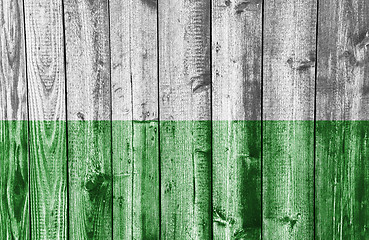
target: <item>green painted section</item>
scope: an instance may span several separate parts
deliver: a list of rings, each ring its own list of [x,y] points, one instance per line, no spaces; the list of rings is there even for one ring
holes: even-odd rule
[[[263,121],[262,167],[263,189],[263,239],[313,239],[314,235],[314,121]]]
[[[316,239],[338,238],[368,239],[369,209],[368,211],[369,185],[369,121],[317,121],[315,127],[313,121],[264,121],[262,125],[259,121],[153,121],[67,121],[0,121],[0,158],[1,164],[0,239],[27,239],[29,234],[35,239],[57,239],[66,238],[69,218],[69,236],[73,238],[102,239],[104,235],[110,238],[113,224],[122,227],[120,231],[114,230],[115,236],[124,236],[125,231],[137,238],[159,239],[159,235],[167,239],[184,239],[188,236],[212,236],[216,239],[260,239],[262,221],[263,238],[300,239],[312,239],[315,225]],[[314,130],[316,126],[315,173],[314,179]],[[123,231],[125,224],[131,227]],[[69,173],[67,183],[67,162]]]
[[[1,195],[0,202],[0,239],[29,239],[29,202],[28,157],[28,125],[27,121],[0,121],[0,191]]]
[[[133,177],[133,239],[159,239],[160,235],[160,206],[159,157],[159,130],[157,121],[134,121],[133,124]]]
[[[212,234],[211,229],[212,222],[211,219],[211,121],[160,121],[160,146],[161,180],[161,239],[188,239],[190,236],[195,239],[210,239]]]
[[[72,239],[106,239],[111,238],[112,228],[112,223],[111,219],[112,213],[112,187],[111,164],[111,121],[67,121],[68,135],[68,159],[69,181],[69,237]]]
[[[159,190],[160,186],[159,181],[159,137],[158,121],[113,121],[112,125],[113,141],[113,235],[113,239],[159,239],[160,220],[159,211],[160,207]]]
[[[261,121],[214,121],[212,125],[212,139],[213,167],[212,171],[213,181],[213,217],[214,239],[260,239],[261,235]]]
[[[30,174],[30,191],[31,239],[65,239],[67,234],[67,196],[67,159],[66,136],[66,121],[29,121]]]
[[[132,239],[133,221],[132,213],[133,213],[132,205],[133,191],[132,193],[133,185],[133,128],[132,121],[113,121],[112,124],[113,154],[112,158],[113,180],[113,239]]]
[[[318,121],[316,125],[316,201],[316,239],[369,239],[369,173],[369,121]]]

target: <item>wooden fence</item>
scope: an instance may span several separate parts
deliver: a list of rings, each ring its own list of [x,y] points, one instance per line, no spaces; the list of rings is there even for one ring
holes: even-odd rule
[[[0,0],[0,239],[235,239],[369,239],[369,53],[369,0],[72,0]]]

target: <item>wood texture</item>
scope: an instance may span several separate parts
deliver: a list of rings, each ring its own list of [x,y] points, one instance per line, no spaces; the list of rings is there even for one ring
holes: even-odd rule
[[[133,233],[133,164],[133,134],[132,111],[132,89],[131,66],[130,33],[130,19],[131,1],[123,2],[119,0],[111,0],[110,5],[111,53],[112,99],[112,117],[113,121],[112,126],[113,156],[113,229],[113,239],[132,239]]]
[[[113,239],[132,239],[133,208],[132,204],[133,200],[133,147],[132,140],[133,130],[132,121],[112,121],[113,153],[113,225]],[[122,84],[118,84],[117,86],[122,86]],[[113,105],[114,107],[114,100]]]
[[[27,0],[25,4],[25,20],[27,59],[27,68],[29,115],[30,160],[30,194],[31,216],[31,239],[65,239],[67,230],[67,176],[66,167],[67,163],[66,156],[65,87],[64,64],[63,20],[62,3],[58,0],[47,1],[43,0],[39,1]]]
[[[29,185],[28,176],[28,145],[27,102],[25,64],[24,14],[23,9],[23,1],[17,0],[11,1],[2,1],[0,4],[0,176],[0,190],[1,194],[0,203],[0,239],[29,239],[29,196],[28,192]]]
[[[70,224],[69,237],[73,239],[107,239],[112,237],[112,186],[111,163],[111,136],[110,73],[109,23],[108,6],[106,1],[65,0],[64,7],[66,46],[67,80],[67,104],[68,138],[69,188],[69,220]]]
[[[317,135],[316,170],[316,217],[315,221],[316,227],[316,239],[365,239],[369,236],[366,227],[368,223],[367,197],[369,193],[366,187],[368,184],[368,166],[365,160],[368,158],[368,146],[369,124],[367,121],[318,121],[316,131]]]
[[[1,20],[0,31],[0,76],[1,83],[0,87],[1,93],[0,98],[1,102],[0,115],[0,120],[27,120],[27,94],[25,64],[24,14],[23,9],[23,1],[19,0],[0,2],[0,16]]]
[[[278,239],[367,239],[369,219],[368,201],[369,167],[366,161],[369,156],[369,92],[368,88],[369,4],[366,0],[319,1],[315,0],[175,0],[3,0],[0,6],[0,239]]]
[[[212,111],[213,121],[212,125],[213,177],[213,213],[214,239],[260,239],[261,229],[261,128],[261,86],[262,6],[262,1],[253,1],[247,4],[244,2],[215,0],[212,5]]]
[[[314,236],[314,137],[314,121],[268,121],[263,123],[263,206],[263,238],[270,239],[312,239]]]
[[[314,235],[314,126],[313,121],[314,117],[315,60],[316,28],[317,8],[315,0],[307,1],[295,1],[273,0],[264,3],[264,24],[263,93],[263,160],[263,238],[270,239],[312,239]]]
[[[159,165],[158,161],[159,157],[158,150],[158,145],[159,141],[158,136],[158,124],[155,120],[154,122],[134,122],[134,175],[133,192],[134,196],[133,207],[134,211],[133,216],[133,235],[135,239],[159,239],[160,220],[159,211]]]
[[[261,163],[260,159],[261,155],[261,121],[233,121],[213,121],[213,205],[214,239],[260,239],[261,229]]]
[[[159,213],[159,173],[158,124],[157,120],[158,114],[157,44],[157,7],[155,2],[145,1],[112,1],[111,6],[112,39],[113,51],[112,63],[113,69],[113,138],[117,141],[114,145],[114,163],[115,174],[118,178],[115,182],[114,203],[115,209],[119,209],[118,214],[114,214],[114,237],[121,239],[159,239],[160,218]]]
[[[68,120],[111,120],[110,93],[110,43],[108,3],[102,0],[95,1],[79,0],[64,0],[64,10],[66,47],[67,81],[67,101]]]
[[[159,189],[160,185],[159,178],[159,137],[158,114],[158,74],[157,51],[157,6],[156,1],[141,1],[131,0],[130,44],[131,58],[132,94],[133,126],[133,235],[133,239],[160,239],[160,208]]]
[[[161,239],[210,239],[212,234],[211,207],[211,122],[210,87],[211,83],[210,64],[210,2],[201,0],[191,1],[184,0],[176,1],[159,1],[159,50],[160,136],[161,180]]]
[[[321,1],[319,6],[318,47],[317,110],[317,127],[316,134],[317,141],[316,150],[316,235],[316,239],[365,239],[369,237],[367,228],[369,215],[367,199],[369,195],[367,188],[369,182],[367,160],[368,156],[367,149],[369,111],[368,104],[368,82],[367,77],[369,72],[367,46],[369,37],[367,33],[369,29],[369,2],[362,0],[353,1]]]
[[[146,121],[144,122],[134,122],[134,136],[133,140],[134,154],[134,160],[133,205],[133,235],[134,239],[159,239],[160,221],[159,180],[159,160],[158,147],[159,142],[158,133],[158,121]]]

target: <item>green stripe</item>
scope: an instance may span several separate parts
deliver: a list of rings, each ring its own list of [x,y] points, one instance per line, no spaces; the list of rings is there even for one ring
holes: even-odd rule
[[[263,121],[232,121],[160,121],[160,129],[157,121],[67,121],[0,121],[1,200],[0,205],[0,237],[5,239],[11,237],[25,239],[29,233],[28,203],[31,207],[31,233],[34,238],[65,236],[67,225],[67,206],[69,210],[70,237],[83,236],[90,239],[110,234],[111,210],[122,229],[113,231],[116,236],[129,232],[133,235],[156,239],[159,235],[159,148],[160,144],[162,236],[184,238],[189,235],[206,236],[211,235],[212,214],[214,239],[243,236],[246,240],[260,237],[262,218],[264,237],[293,238],[297,236],[312,237],[314,223],[317,239],[325,239],[332,236],[358,239],[367,237],[366,227],[369,223],[368,199],[369,167],[367,161],[369,157],[369,121],[316,121],[316,131],[315,180],[314,175],[314,121]],[[30,185],[31,193],[28,198],[28,172],[30,173]],[[28,123],[29,127],[30,154],[28,157]],[[69,164],[69,180],[67,184],[67,159]],[[69,189],[69,206],[67,204],[67,185]],[[113,147],[113,159],[111,159],[111,143]],[[123,230],[126,223],[131,229]],[[261,193],[263,198],[261,217]],[[28,160],[32,168],[28,171]],[[113,168],[113,178],[111,174],[111,163]],[[66,134],[68,125],[68,145]]]

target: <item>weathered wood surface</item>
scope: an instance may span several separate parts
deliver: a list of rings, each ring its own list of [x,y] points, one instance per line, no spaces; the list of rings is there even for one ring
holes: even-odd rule
[[[23,1],[18,0],[0,2],[0,177],[0,239],[29,239],[29,210],[28,151],[27,94],[25,66],[24,12],[23,11]]]
[[[113,132],[114,149],[113,162],[116,180],[114,186],[114,238],[125,239],[159,239],[160,218],[159,213],[159,172],[158,105],[157,50],[157,7],[155,2],[143,1],[112,1],[111,8],[112,63],[113,111]]]
[[[113,155],[112,159],[113,173],[113,239],[132,239],[133,219],[133,160],[133,149],[132,96],[131,62],[130,37],[130,19],[131,1],[112,0],[109,5],[110,9],[110,26],[111,48],[111,80],[112,102],[112,127]]]
[[[317,7],[315,0],[299,1],[272,0],[264,2],[264,26],[263,47],[264,51],[263,64],[263,158],[262,168],[263,184],[263,239],[312,239],[314,235],[314,115],[316,32]]]
[[[247,4],[243,2],[215,0],[212,5],[212,112],[213,120],[212,124],[213,178],[213,239],[260,239],[261,229],[261,124],[261,68],[262,26],[262,1],[254,1]]]
[[[201,0],[193,1],[182,0],[178,1],[163,0],[158,2],[159,20],[159,57],[160,145],[161,173],[161,239],[210,239],[212,234],[211,203],[211,107],[210,101],[211,89],[210,54],[211,50],[210,39],[210,2]]]
[[[367,73],[369,34],[369,4],[364,0],[322,1],[312,0],[303,1],[269,0],[228,1],[182,0],[105,1],[69,0],[4,0],[0,5],[0,239],[9,239],[261,239],[368,239],[368,166],[369,107]]]
[[[109,21],[108,6],[107,1],[96,1],[64,0],[64,6],[67,90],[67,121],[69,185],[69,239],[108,239],[112,237],[112,185],[111,162],[111,108],[110,75]]]
[[[58,0],[43,0],[39,1],[27,0],[25,4],[25,20],[26,40],[27,70],[29,113],[30,162],[30,189],[31,239],[65,239],[67,234],[67,181],[66,136],[65,82],[64,59],[63,20],[62,2]]]
[[[369,70],[368,66],[369,20],[369,2],[362,0],[353,1],[321,1],[319,6],[318,35],[318,55],[317,98],[316,161],[316,239],[367,239],[369,235],[367,228],[369,221],[368,199],[369,195],[368,187],[369,181],[368,175],[369,169],[367,162],[368,156],[368,142],[369,128],[368,124],[369,114],[368,82],[367,78]]]
[[[133,127],[133,231],[133,239],[160,239],[160,208],[159,155],[159,138],[158,105],[159,98],[158,91],[157,30],[157,5],[156,1],[141,1],[131,0],[130,44],[131,56],[132,95]]]

